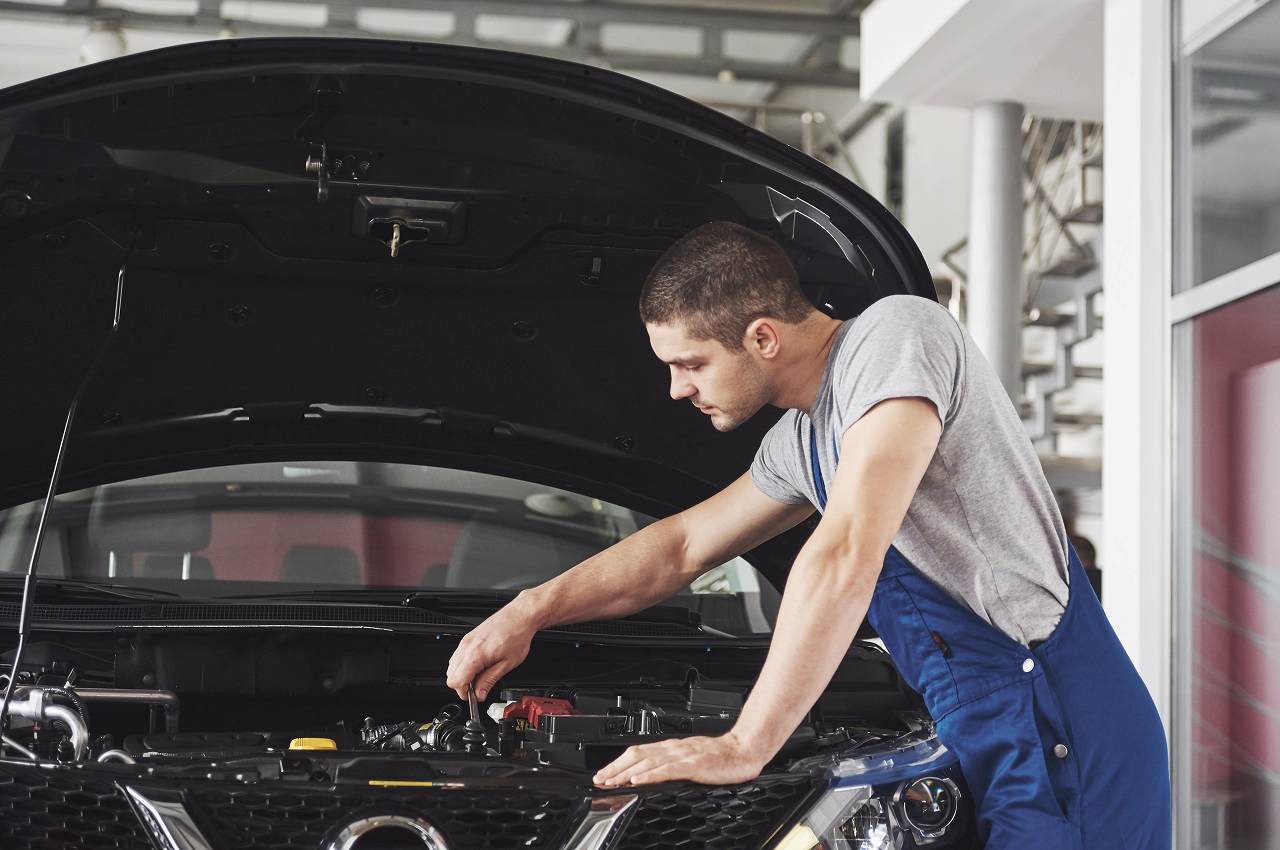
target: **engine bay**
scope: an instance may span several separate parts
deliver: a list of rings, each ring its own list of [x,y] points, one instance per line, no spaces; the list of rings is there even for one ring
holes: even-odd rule
[[[523,760],[527,764],[593,771],[613,760],[629,746],[670,738],[720,735],[731,729],[741,709],[744,694],[736,688],[692,685],[683,690],[661,689],[625,693],[585,688],[564,689],[556,695],[519,689],[505,689],[482,717],[483,733],[467,738],[467,711],[461,704],[446,704],[433,719],[421,724],[414,721],[378,725],[370,722],[360,730],[357,748],[399,752],[462,753]],[[903,731],[858,729],[805,722],[791,735],[779,756],[793,755],[893,739]]]
[[[5,733],[0,786],[11,789],[8,805],[35,813],[12,828],[32,831],[40,822],[56,825],[68,799],[116,801],[121,829],[137,827],[130,805],[161,806],[181,795],[184,813],[198,818],[214,847],[253,846],[264,835],[322,846],[353,817],[393,809],[416,812],[454,836],[495,833],[512,840],[544,839],[592,807],[607,808],[626,796],[639,807],[627,830],[640,845],[686,828],[693,812],[722,826],[727,846],[756,846],[787,818],[815,800],[840,771],[868,771],[868,807],[839,829],[857,840],[895,826],[887,819],[914,817],[921,823],[957,820],[968,810],[957,765],[938,761],[945,756],[918,695],[906,688],[882,647],[855,640],[829,683],[755,781],[711,791],[680,781],[638,796],[593,786],[592,775],[634,745],[728,732],[741,713],[767,653],[768,641],[631,638],[544,633],[535,637],[527,659],[481,702],[462,698],[444,685],[445,667],[463,629],[419,631],[269,626],[230,627],[137,624],[75,629],[69,625],[36,633],[17,675]]]
[[[724,839],[717,847],[761,846],[771,832],[824,799],[833,776],[867,771],[850,805],[862,805],[830,829],[838,839],[869,847],[966,847],[973,816],[958,767],[936,740],[932,721],[877,648],[855,642],[835,678],[754,781],[712,789],[687,782],[661,783],[643,794],[594,787],[591,776],[632,746],[680,737],[720,735],[733,727],[749,696],[764,648],[635,646],[537,638],[519,678],[511,676],[484,702],[460,699],[441,682],[451,637],[289,633],[116,629],[113,634],[64,632],[33,644],[15,685],[0,767],[0,787],[10,788],[8,803],[25,814],[0,836],[33,834],[86,800],[115,805],[119,830],[138,830],[132,807],[191,819],[213,847],[260,846],[260,840],[322,847],[355,821],[371,822],[391,811],[430,822],[465,846],[491,846],[483,841],[564,842],[568,829],[591,824],[588,814],[636,809],[626,822],[627,847],[653,847],[690,827]],[[937,827],[947,832],[946,840],[930,838]]]
[[[557,776],[579,786],[631,746],[670,738],[717,735],[729,731],[740,713],[767,653],[767,642],[656,642],[549,635],[537,637],[518,675],[509,675],[475,710],[444,684],[444,667],[462,632],[380,633],[369,630],[158,628],[136,626],[102,631],[49,630],[28,645],[10,706],[4,756],[58,763],[131,763],[157,775],[193,776],[248,783],[285,776],[324,782],[439,782],[451,777]],[[799,758],[883,749],[928,732],[933,725],[916,695],[906,688],[882,649],[856,641],[827,688],[790,735],[769,766],[784,770]]]
[[[439,686],[429,692],[454,696],[406,712],[406,699],[389,697],[391,689],[370,687],[327,699],[301,693],[291,699],[261,699],[252,706],[235,695],[184,693],[165,688],[83,686],[77,669],[57,660],[20,677],[11,705],[5,753],[52,762],[121,762],[154,766],[160,773],[196,771],[246,781],[278,777],[288,764],[306,763],[315,780],[337,781],[340,774],[401,781],[469,774],[501,775],[532,770],[580,777],[611,762],[630,746],[669,738],[719,735],[731,729],[749,692],[749,681],[708,679],[696,667],[684,664],[681,682],[642,676],[624,682],[505,687],[474,708]],[[799,757],[885,745],[927,729],[931,722],[924,713],[906,709],[855,717],[841,703],[828,701],[825,719],[821,700],[793,732],[774,760],[779,766]],[[429,690],[421,687],[402,687],[409,695]],[[399,764],[388,779],[388,763]]]

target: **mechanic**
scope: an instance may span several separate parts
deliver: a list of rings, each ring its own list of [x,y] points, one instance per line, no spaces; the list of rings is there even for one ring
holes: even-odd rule
[[[762,234],[730,222],[710,222],[688,233],[659,258],[643,287],[639,309],[655,354],[670,367],[672,398],[689,400],[722,433],[738,427],[768,403],[786,411],[764,438],[749,471],[714,496],[629,536],[555,578],[523,592],[465,636],[449,662],[446,683],[463,696],[472,681],[480,698],[526,657],[534,632],[557,624],[623,616],[667,599],[701,573],[822,512],[789,572],[766,661],[733,729],[722,736],[673,739],[631,747],[593,777],[604,788],[680,779],[719,785],[757,777],[827,686],[866,615],[888,649],[906,682],[923,695],[941,741],[956,753],[977,807],[979,833],[988,848],[1169,848],[1171,829],[1167,747],[1163,727],[1150,695],[1118,640],[1086,578],[1032,444],[1004,387],[967,332],[942,305],[910,294],[883,297],[855,318],[841,322],[815,309],[800,289],[795,270],[780,245]]]

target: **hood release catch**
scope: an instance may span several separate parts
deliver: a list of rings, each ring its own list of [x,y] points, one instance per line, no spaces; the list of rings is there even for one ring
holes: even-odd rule
[[[404,246],[419,242],[442,244],[462,242],[465,220],[465,203],[461,201],[361,196],[356,199],[353,215],[353,231],[359,237],[373,239],[388,247],[391,257],[396,258]]]

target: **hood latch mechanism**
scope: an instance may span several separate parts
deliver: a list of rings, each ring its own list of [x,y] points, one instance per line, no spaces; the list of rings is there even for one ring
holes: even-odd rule
[[[404,246],[419,242],[442,244],[461,242],[464,234],[465,205],[463,201],[361,196],[356,201],[353,216],[353,230],[357,236],[377,240],[388,247],[391,257],[397,257]]]
[[[319,204],[327,200],[329,192],[329,178],[327,160],[327,150],[324,140],[317,143],[307,143],[307,157],[305,163],[305,170],[307,174],[313,174],[317,176],[317,194],[316,199]]]

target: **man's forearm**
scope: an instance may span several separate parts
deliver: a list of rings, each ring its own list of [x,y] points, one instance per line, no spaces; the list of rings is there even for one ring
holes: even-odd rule
[[[881,565],[881,560],[811,538],[794,561],[785,587],[767,659],[736,724],[730,734],[757,751],[773,756],[800,722],[807,710],[817,701],[850,646],[867,611]]]
[[[521,592],[516,601],[540,629],[566,623],[623,616],[650,606],[670,597],[691,580],[696,568],[687,562],[681,517],[676,515],[649,525],[553,579]]]

